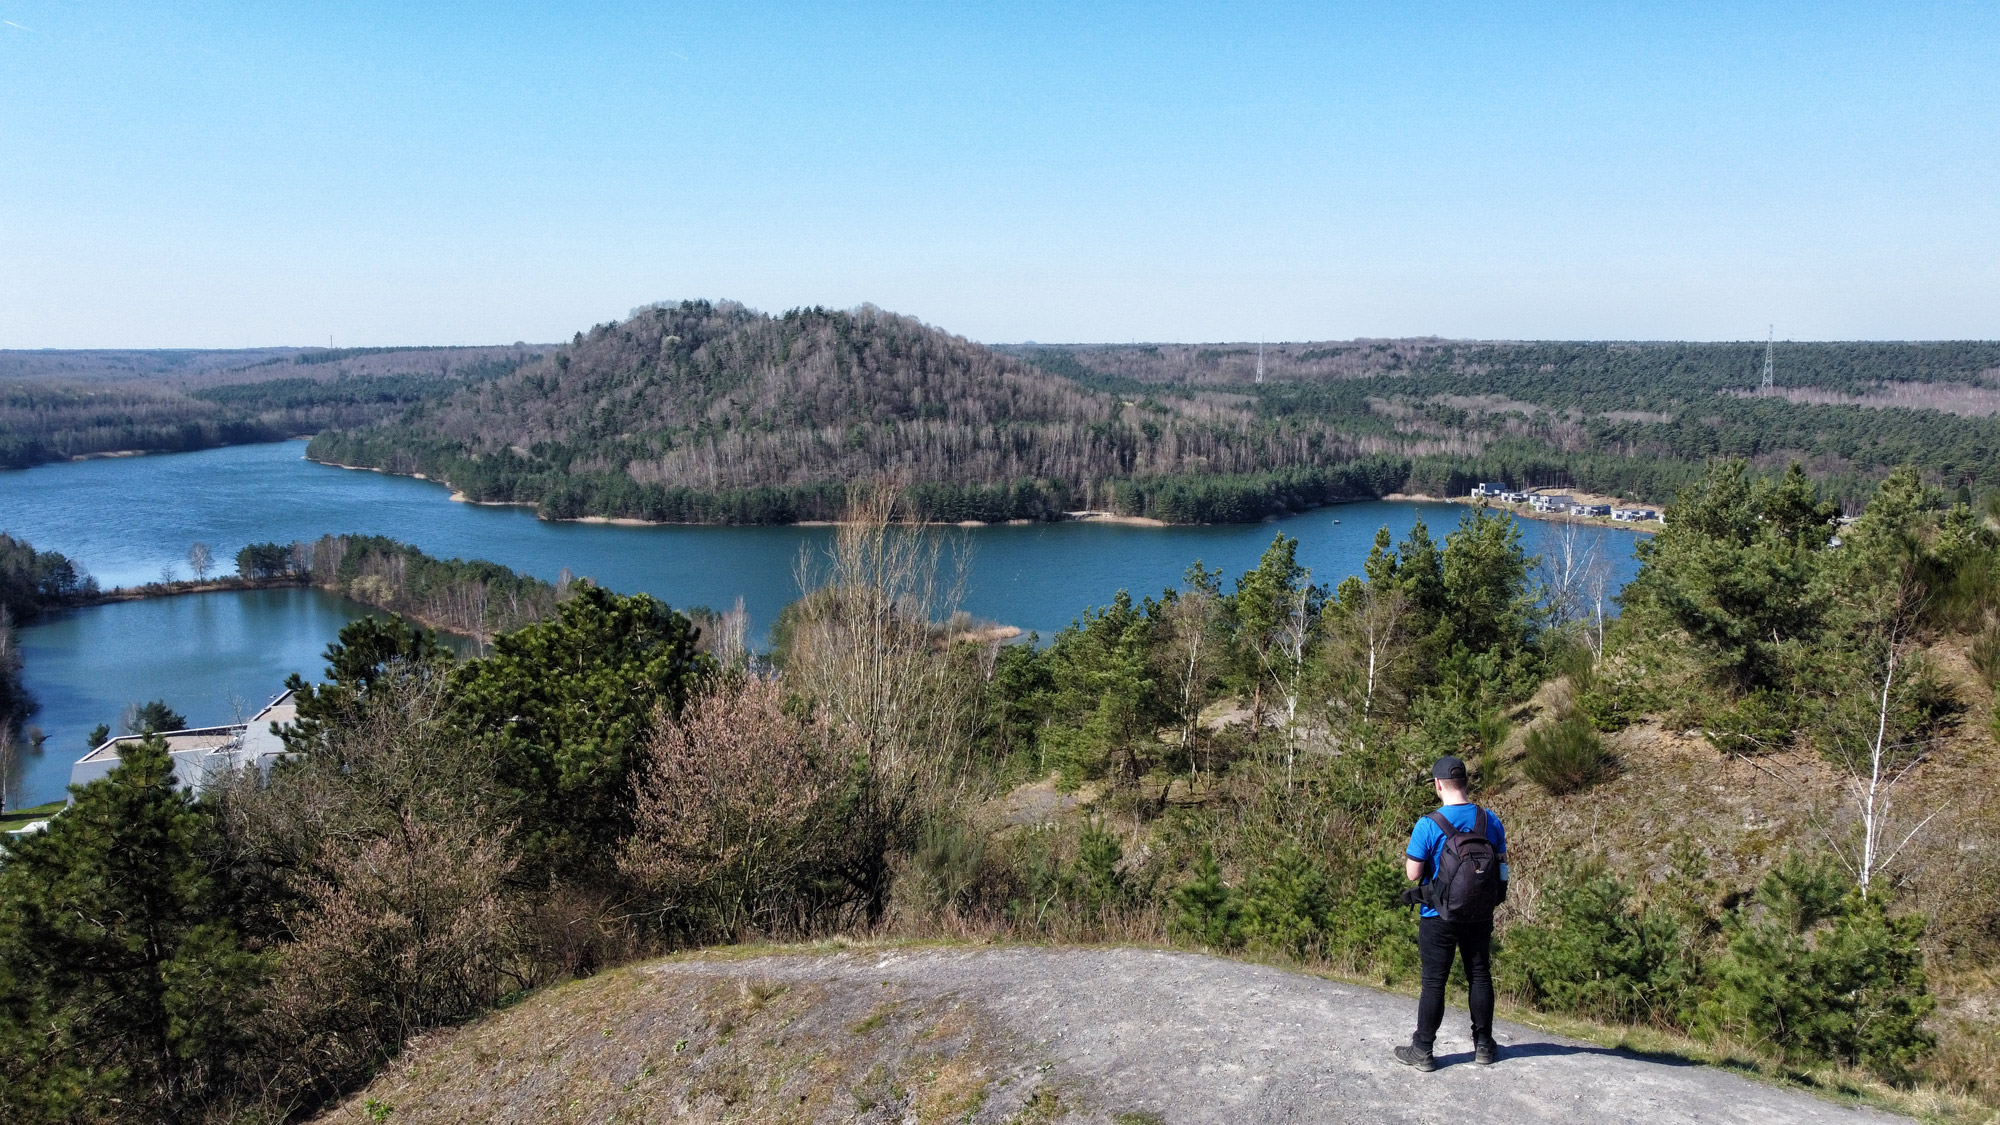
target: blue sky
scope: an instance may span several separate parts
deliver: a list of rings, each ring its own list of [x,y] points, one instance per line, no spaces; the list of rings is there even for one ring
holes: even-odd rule
[[[873,302],[984,341],[1317,339],[1422,334],[1493,338],[1758,338],[1952,338],[2000,336],[2000,6],[1984,3],[1184,5],[98,4],[0,0],[0,348],[550,341],[653,300],[727,296],[764,309]]]

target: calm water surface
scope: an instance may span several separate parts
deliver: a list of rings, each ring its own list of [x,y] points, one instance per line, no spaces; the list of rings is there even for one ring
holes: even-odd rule
[[[741,595],[760,634],[795,593],[794,570],[802,550],[820,551],[831,534],[826,528],[629,527],[540,521],[527,509],[456,504],[434,483],[306,463],[300,441],[180,454],[59,464],[0,473],[0,529],[75,559],[108,587],[153,581],[169,566],[184,576],[189,544],[205,541],[227,570],[241,545],[349,532],[389,535],[441,557],[486,558],[552,581],[564,567],[622,592],[650,592],[674,605],[726,607]],[[56,799],[88,730],[133,702],[163,697],[197,723],[225,722],[266,702],[289,672],[318,675],[320,650],[363,607],[310,590],[184,597],[97,607],[21,629],[28,684],[43,706],[31,720],[49,734],[42,756],[29,755],[21,799]],[[1386,524],[1399,540],[1421,516],[1441,540],[1463,509],[1437,504],[1366,502],[1324,509],[1266,524],[1162,528],[1087,523],[969,528],[959,539],[969,550],[964,608],[976,616],[1049,635],[1123,588],[1151,594],[1175,583],[1195,559],[1234,575],[1252,566],[1279,530],[1300,540],[1299,559],[1324,583],[1358,570],[1377,528]],[[1636,570],[1630,530],[1591,527],[1621,584]],[[1530,551],[1554,526],[1523,521]]]

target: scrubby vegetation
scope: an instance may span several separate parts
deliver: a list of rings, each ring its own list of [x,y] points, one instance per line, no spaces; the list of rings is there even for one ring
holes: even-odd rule
[[[324,682],[305,685],[286,763],[194,796],[161,785],[157,754],[138,752],[0,869],[0,1102],[14,1119],[275,1120],[297,1117],[353,1091],[419,1032],[461,1021],[528,991],[661,951],[717,942],[855,933],[1171,942],[1315,964],[1393,984],[1415,973],[1414,913],[1398,901],[1409,825],[1429,807],[1428,764],[1445,752],[1473,762],[1475,796],[1507,819],[1515,883],[1503,912],[1496,966],[1505,993],[1541,1011],[1692,1036],[1735,1058],[1999,1100],[1983,991],[2000,924],[1987,856],[1996,845],[1991,683],[1972,658],[2000,616],[2000,541],[1988,519],[1898,470],[1850,526],[1801,473],[1767,480],[1725,461],[1681,495],[1612,622],[1597,619],[1587,572],[1529,552],[1516,522],[1468,509],[1454,529],[1379,535],[1360,575],[1313,576],[1280,534],[1254,569],[1233,579],[1195,563],[1176,589],[1115,597],[1043,643],[999,647],[969,639],[937,574],[938,545],[887,487],[860,495],[761,659],[717,660],[686,614],[576,582],[537,620],[499,633],[490,656],[460,662],[408,621],[357,621],[329,652]],[[113,877],[161,940],[141,943],[85,910]],[[84,1018],[116,1002],[118,1022]]]

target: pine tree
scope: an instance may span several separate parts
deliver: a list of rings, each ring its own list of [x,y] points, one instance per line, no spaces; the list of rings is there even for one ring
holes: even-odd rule
[[[224,908],[223,886],[214,869],[215,829],[210,814],[173,784],[170,756],[162,739],[149,737],[126,749],[123,762],[104,778],[75,790],[75,803],[42,834],[14,842],[0,875],[0,1048],[0,1104],[18,1120],[55,1119],[179,1122],[228,1089],[265,962],[244,949]]]
[[[499,637],[492,656],[466,665],[453,681],[453,718],[498,761],[501,781],[520,802],[528,864],[547,863],[568,871],[595,862],[629,831],[629,784],[639,745],[658,708],[675,715],[714,664],[696,651],[696,630],[686,617],[647,595],[620,596],[592,584],[580,584],[575,594],[562,604],[557,617]]]

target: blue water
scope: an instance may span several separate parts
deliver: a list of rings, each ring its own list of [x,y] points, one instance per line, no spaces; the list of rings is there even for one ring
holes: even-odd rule
[[[307,463],[301,441],[166,455],[57,464],[0,473],[0,529],[76,560],[107,586],[143,583],[171,568],[185,578],[188,545],[205,541],[227,571],[242,544],[352,532],[390,535],[438,556],[489,559],[553,581],[565,567],[622,592],[647,591],[677,606],[726,607],[741,595],[759,635],[796,591],[794,575],[801,551],[822,552],[832,532],[826,528],[633,527],[540,521],[528,509],[457,504],[435,483]],[[303,590],[276,594],[202,596],[96,607],[21,629],[28,685],[43,705],[32,721],[48,733],[43,765],[29,764],[22,799],[55,799],[90,726],[113,723],[123,705],[162,696],[196,722],[228,722],[238,700],[255,710],[291,671],[318,673],[318,653],[359,606]],[[1299,561],[1329,584],[1358,569],[1380,525],[1400,539],[1421,516],[1440,541],[1464,509],[1440,504],[1365,502],[1314,511],[1265,524],[1161,528],[1092,523],[982,527],[958,533],[968,553],[963,607],[977,617],[1049,635],[1123,587],[1141,595],[1174,585],[1197,558],[1233,576],[1250,567],[1279,531],[1299,539]],[[1601,539],[1620,586],[1636,569],[1633,532],[1616,528],[1583,528],[1583,534]],[[1524,521],[1524,537],[1531,552],[1554,525]]]

